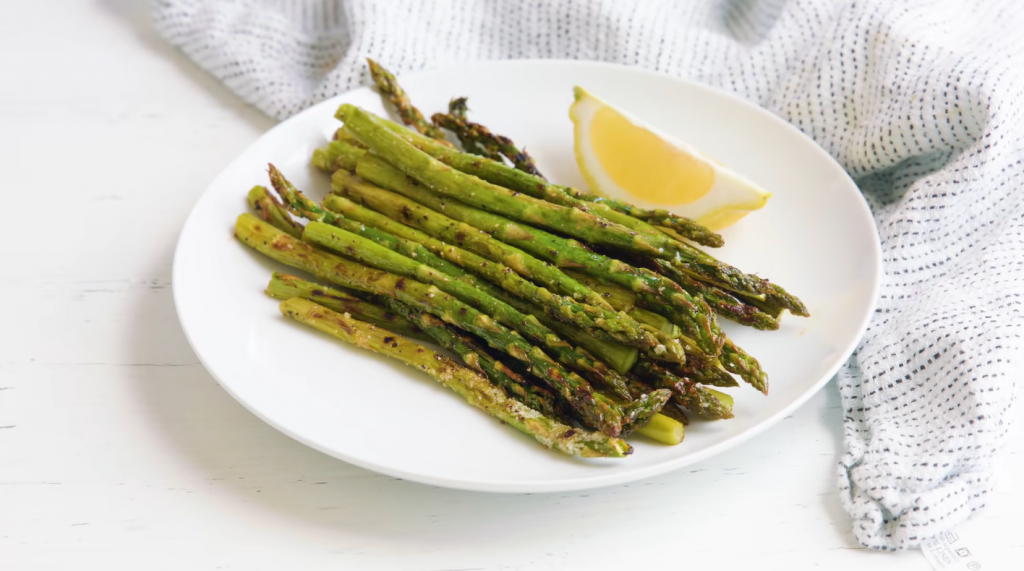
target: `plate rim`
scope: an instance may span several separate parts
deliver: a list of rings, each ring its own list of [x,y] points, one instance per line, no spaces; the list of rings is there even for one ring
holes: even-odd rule
[[[340,104],[341,100],[354,91],[369,89],[368,84],[359,86],[325,99],[276,124],[248,145],[211,180],[190,210],[177,239],[172,264],[172,295],[178,322],[191,348],[207,372],[228,394],[259,419],[298,442],[332,457],[365,469],[397,478],[440,487],[479,492],[502,493],[552,493],[600,488],[655,477],[707,459],[733,448],[762,433],[804,404],[832,379],[858,346],[876,310],[884,271],[879,233],[870,208],[859,188],[856,193],[858,213],[868,219],[872,242],[873,272],[869,303],[856,329],[858,333],[849,341],[832,367],[800,395],[782,407],[779,411],[747,429],[697,452],[632,471],[564,479],[551,483],[510,480],[481,480],[431,476],[378,464],[331,449],[280,424],[249,403],[211,367],[196,343],[183,316],[180,283],[185,237],[196,222],[201,206],[214,195],[212,191],[242,158],[291,122],[320,111],[324,106]],[[449,65],[417,72],[397,75],[401,80],[420,79],[458,69],[467,70],[478,67],[583,66],[659,77],[722,97],[766,115],[777,124],[811,143],[815,151],[837,168],[856,190],[856,184],[835,158],[810,137],[793,125],[770,111],[740,96],[702,83],[661,72],[617,63],[566,59],[514,59],[510,60],[489,60]]]

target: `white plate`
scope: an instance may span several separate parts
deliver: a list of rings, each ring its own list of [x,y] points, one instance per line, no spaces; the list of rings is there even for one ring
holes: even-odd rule
[[[182,232],[176,252],[173,279],[176,306],[183,329],[202,362],[224,388],[260,418],[299,441],[350,463],[397,477],[446,487],[497,492],[550,492],[600,487],[657,475],[715,455],[760,432],[788,414],[823,386],[852,352],[873,311],[881,272],[878,238],[868,209],[855,185],[836,162],[798,130],[760,108],[728,94],[659,74],[607,64],[549,61],[517,61],[468,65],[400,78],[416,104],[427,114],[445,109],[451,96],[469,96],[471,117],[527,147],[544,173],[561,184],[584,185],[572,157],[572,129],[567,113],[577,84],[689,143],[775,193],[767,206],[723,233],[728,246],[714,252],[719,258],[775,281],[803,299],[812,318],[785,316],[779,332],[763,332],[724,323],[729,336],[761,361],[772,382],[768,398],[747,387],[734,390],[736,419],[713,423],[691,422],[683,444],[669,448],[634,437],[635,454],[625,459],[580,460],[548,451],[518,432],[491,419],[433,381],[400,364],[348,346],[280,316],[275,302],[262,293],[271,271],[282,268],[232,239],[235,216],[246,210],[245,192],[254,184],[266,184],[266,165],[272,161],[298,186],[318,198],[328,190],[328,178],[307,164],[312,150],[327,141],[339,124],[332,116],[340,103],[349,102],[379,113],[386,112],[377,93],[363,87],[321,103],[273,128],[227,167],[197,203]]]

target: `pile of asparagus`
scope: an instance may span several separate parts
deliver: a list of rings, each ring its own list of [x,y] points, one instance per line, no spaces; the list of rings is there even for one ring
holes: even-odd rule
[[[510,141],[467,119],[466,99],[453,99],[448,112],[425,120],[390,73],[371,61],[370,70],[378,87],[412,130],[345,103],[335,115],[343,124],[332,142],[314,152],[311,163],[331,175],[332,192],[319,204],[294,187],[272,164],[268,169],[275,194],[258,185],[247,196],[257,215],[241,214],[234,231],[239,241],[286,265],[314,276],[331,287],[276,272],[265,291],[278,300],[283,314],[343,340],[399,360],[424,371],[468,401],[554,450],[590,457],[623,457],[633,450],[622,438],[636,432],[670,445],[681,442],[689,414],[708,421],[732,418],[732,398],[716,388],[738,386],[737,378],[767,395],[767,377],[756,360],[730,341],[718,327],[718,316],[763,330],[777,329],[782,311],[807,316],[802,302],[776,285],[722,263],[693,245],[721,246],[721,237],[692,221],[663,211],[645,210],[546,181],[529,156]],[[414,342],[428,341],[458,356],[461,364]],[[445,140],[445,129],[454,133],[466,153]]]

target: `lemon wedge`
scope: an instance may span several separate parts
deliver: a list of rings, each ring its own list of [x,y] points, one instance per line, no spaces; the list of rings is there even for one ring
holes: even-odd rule
[[[764,206],[771,194],[754,183],[703,155],[690,145],[660,132],[610,105],[579,87],[574,87],[575,100],[569,113],[574,125],[575,156],[579,168],[592,192],[647,208],[660,208],[695,220],[713,230],[730,226],[747,214]]]

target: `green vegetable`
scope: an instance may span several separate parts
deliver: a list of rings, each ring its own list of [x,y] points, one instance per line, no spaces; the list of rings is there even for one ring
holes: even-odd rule
[[[618,435],[622,426],[622,411],[618,406],[594,393],[588,383],[574,373],[567,372],[543,352],[489,317],[432,286],[377,270],[316,250],[309,244],[293,237],[248,214],[241,214],[236,221],[235,235],[243,243],[284,264],[304,270],[322,279],[341,286],[399,300],[406,304],[437,316],[484,339],[488,344],[529,366],[534,374],[545,382],[569,404],[586,424],[613,436]]]
[[[267,295],[279,300],[285,300],[297,297],[306,299],[340,313],[348,313],[357,319],[417,340],[430,341],[431,337],[408,320],[381,307],[341,291],[274,271],[266,290]]]
[[[680,443],[684,437],[684,426],[681,422],[663,414],[657,414],[645,426],[637,430],[636,433],[641,434],[662,443],[672,445]]]
[[[545,446],[565,453],[589,457],[623,457],[632,452],[631,447],[623,440],[600,433],[573,428],[551,419],[507,396],[499,389],[478,373],[460,365],[441,355],[392,334],[387,331],[342,315],[305,299],[295,298],[281,302],[280,309],[282,314],[346,342],[400,361],[418,370],[425,371],[438,382],[462,396],[467,402],[532,437]]]
[[[692,298],[672,281],[657,274],[593,252],[575,240],[566,239],[459,202],[438,196],[409,178],[378,156],[369,154],[358,161],[357,172],[360,176],[409,199],[399,209],[384,212],[390,216],[402,216],[401,221],[413,225],[432,210],[464,224],[457,226],[448,226],[449,235],[441,238],[469,248],[465,240],[479,236],[478,229],[494,237],[493,242],[514,252],[519,248],[559,267],[575,269],[630,289],[646,308],[667,317],[681,327],[691,344],[712,355],[716,355],[724,339],[709,307],[699,298]],[[666,355],[679,355],[681,348],[677,341],[659,332],[651,331],[666,349]],[[371,208],[382,212],[383,205],[372,204]],[[364,200],[351,194],[356,201]],[[354,189],[342,188],[343,193]]]
[[[728,292],[712,285],[695,279],[691,277],[666,260],[653,260],[658,272],[674,281],[692,295],[699,296],[706,301],[716,314],[741,324],[751,326],[760,330],[776,330],[780,327],[778,321],[771,315],[762,311],[755,306],[744,303]]]
[[[374,268],[410,278],[436,287],[507,327],[520,333],[527,339],[546,349],[561,363],[571,368],[591,369],[594,362],[593,357],[579,352],[546,327],[534,316],[525,314],[483,291],[419,262],[388,249],[362,237],[325,223],[313,221],[307,224],[302,239],[310,243],[340,253]],[[626,398],[630,397],[623,387]]]
[[[393,105],[404,123],[413,127],[421,134],[440,140],[444,139],[443,133],[425,120],[421,112],[413,106],[407,94],[391,73],[371,59],[367,58],[368,66],[373,80],[379,90]]]
[[[464,118],[464,108],[461,116],[438,113],[432,116],[433,123],[455,133],[464,147],[483,150],[483,155],[495,161],[500,161],[502,156],[509,159],[517,170],[538,178],[543,179],[536,167],[532,158],[525,150],[521,150],[507,137],[490,132],[487,128],[480,124],[471,122]],[[464,97],[462,103],[463,107],[465,103]]]
[[[641,361],[635,368],[636,374],[655,387],[671,390],[674,400],[691,412],[705,419],[712,420],[728,419],[733,417],[732,408],[733,403],[732,398],[725,394],[678,377],[656,364],[648,361]]]
[[[684,234],[689,239],[712,246],[721,245],[721,237],[681,217],[674,217],[665,211],[647,211],[623,203],[586,194],[576,189],[548,184],[541,180],[531,180],[528,175],[499,163],[459,153],[453,149],[443,150],[435,143],[388,121],[364,112],[363,116],[353,115],[358,121],[356,125],[345,123],[349,130],[366,128],[365,121],[373,122],[376,127],[385,129],[445,164],[494,184],[566,207],[585,209],[605,217],[607,221],[623,226],[595,236],[603,241],[592,241],[649,256],[673,260],[680,268],[698,279],[714,284],[723,289],[752,296],[758,299],[771,298],[773,304],[788,309],[795,315],[807,316],[807,310],[801,301],[778,286],[756,276],[746,274],[717,260],[711,256],[677,240],[642,220],[650,219]],[[622,228],[638,233],[637,244],[631,246],[627,237],[622,235]],[[337,114],[341,120],[350,109],[343,107]],[[586,201],[593,198],[592,206],[583,205],[578,200]],[[582,237],[571,231],[559,229],[570,235]]]

